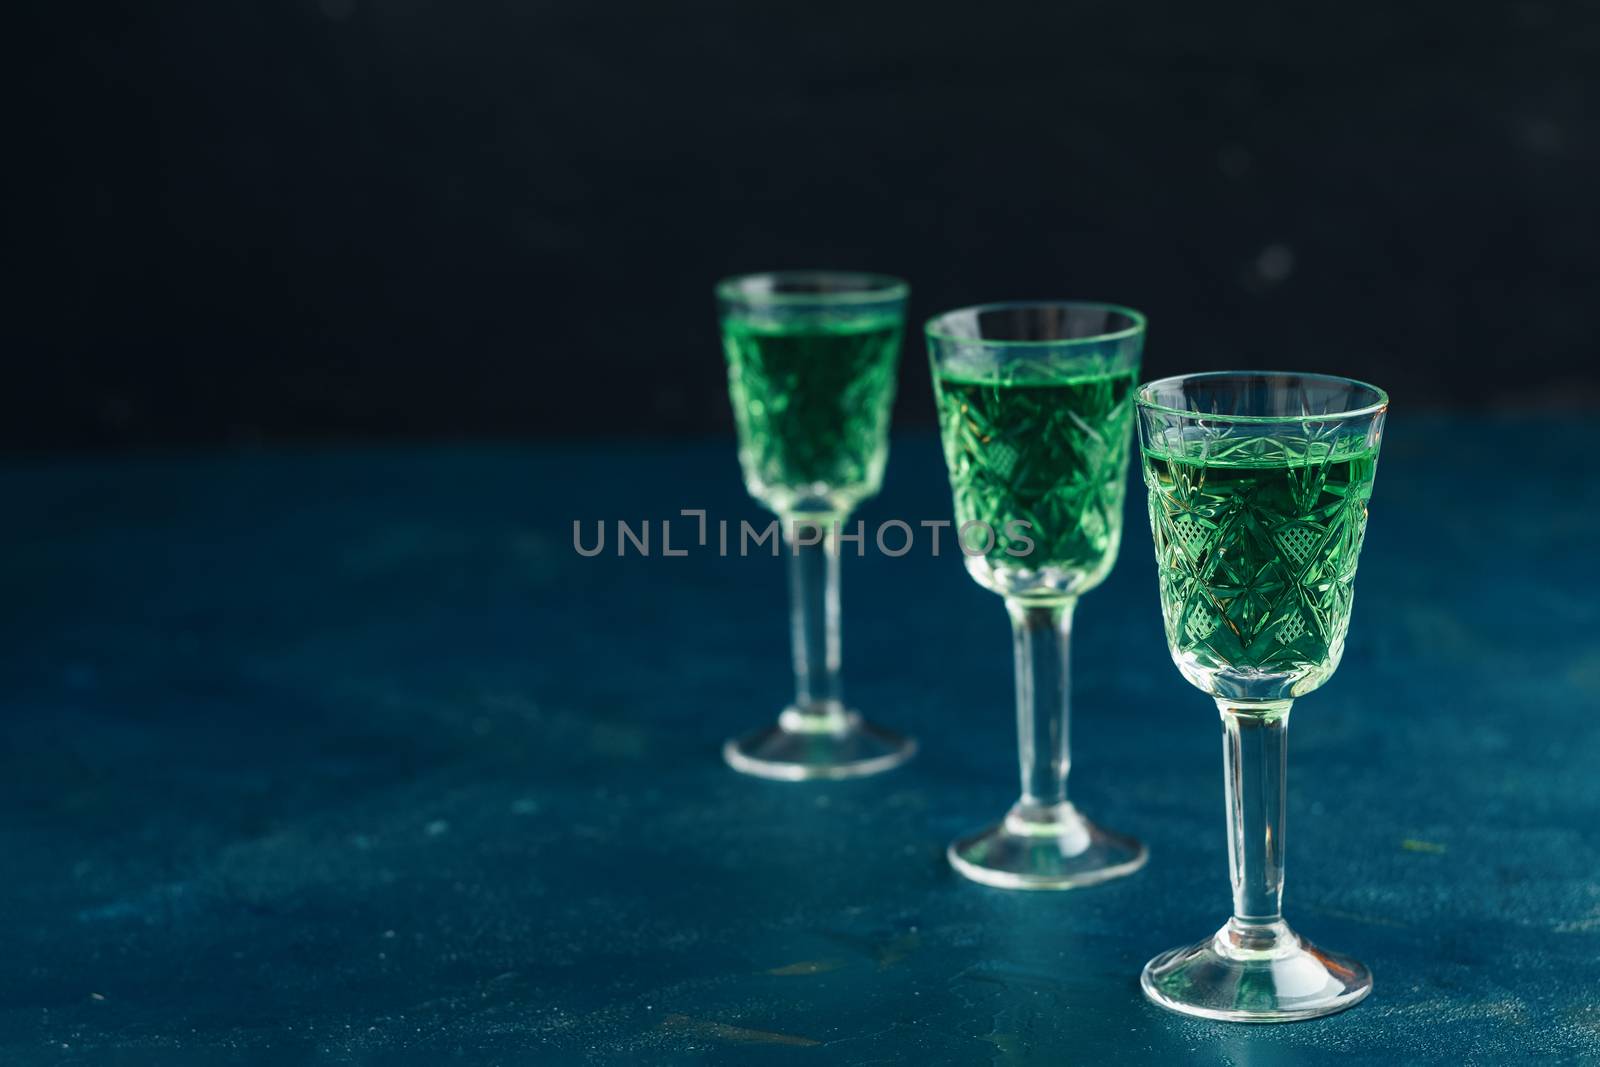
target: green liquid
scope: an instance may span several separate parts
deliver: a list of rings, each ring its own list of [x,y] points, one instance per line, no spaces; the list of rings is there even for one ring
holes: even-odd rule
[[[982,556],[983,568],[971,557],[967,563],[981,582],[1003,593],[1075,594],[1098,584],[1111,569],[1120,540],[1136,369],[1055,381],[973,381],[940,375],[934,378],[942,438],[953,493],[957,525],[982,521],[996,532],[995,544]],[[1024,589],[1009,577],[1020,567],[1035,572],[1051,569],[1059,573],[1039,589]],[[1028,522],[1032,549],[1025,555],[1010,554],[1027,546],[1007,533],[1011,522]],[[975,528],[962,541],[971,551],[982,547],[986,534]]]
[[[1341,658],[1353,601],[1353,586],[1376,469],[1377,448],[1359,440],[1315,445],[1260,439],[1226,441],[1227,452],[1219,454],[1213,441],[1208,455],[1170,455],[1147,447],[1144,466],[1166,632],[1175,660],[1189,679],[1207,690],[1218,673],[1246,681],[1264,675],[1285,677],[1292,688],[1275,695],[1292,696],[1312,690],[1330,676]]]
[[[740,443],[740,456],[749,492],[777,512],[824,511],[844,513],[878,490],[887,456],[887,435],[894,394],[901,328],[899,315],[849,319],[805,319],[773,325],[729,317],[722,322],[731,396]]]

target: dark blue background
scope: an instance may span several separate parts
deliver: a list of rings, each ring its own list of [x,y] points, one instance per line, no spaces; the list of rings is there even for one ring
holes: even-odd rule
[[[1600,805],[1594,471],[1597,129],[1600,11],[1593,2],[1300,8],[1144,1],[1064,5],[423,3],[418,0],[21,4],[5,180],[7,240],[0,528],[0,1059],[7,1063],[863,1062],[1506,1062],[1524,1055],[1600,1058]],[[1138,496],[1119,566],[1078,611],[1074,795],[1093,816],[1152,845],[1146,871],[1079,894],[1008,894],[961,882],[942,860],[945,842],[1002,812],[1016,791],[1008,632],[1002,608],[948,555],[845,561],[846,692],[864,712],[921,740],[914,762],[881,779],[795,787],[741,778],[717,759],[721,740],[769,720],[789,694],[782,565],[773,559],[575,557],[572,519],[760,518],[739,484],[708,286],[726,272],[805,265],[875,268],[912,279],[912,319],[978,299],[1069,296],[1127,301],[1151,313],[1145,376],[1250,364],[1353,374],[1395,395],[1344,666],[1293,714],[1286,914],[1307,935],[1372,965],[1377,992],[1349,1015],[1253,1030],[1170,1017],[1142,1000],[1135,979],[1145,958],[1214,929],[1227,907],[1216,717],[1167,659]],[[919,342],[907,340],[889,481],[864,519],[949,517]]]
[[[782,563],[770,558],[574,556],[571,520],[672,518],[682,506],[759,520],[740,488],[732,446],[360,450],[8,464],[0,472],[8,513],[0,623],[0,850],[6,874],[0,1061],[29,1062],[608,1063],[1312,1062],[1506,1063],[1528,1054],[1600,1057],[1600,776],[1593,530],[1600,521],[1600,484],[1585,467],[1590,428],[1574,422],[1438,420],[1396,410],[1384,448],[1345,661],[1324,689],[1297,702],[1291,729],[1286,914],[1303,934],[1371,965],[1376,992],[1348,1014],[1290,1026],[1248,1028],[1180,1019],[1144,1002],[1136,976],[1147,957],[1220,926],[1229,905],[1216,711],[1171,665],[1162,636],[1148,533],[1135,498],[1119,565],[1077,612],[1073,796],[1093,816],[1150,843],[1149,867],[1122,882],[1070,893],[1011,894],[962,881],[943,860],[947,841],[1002,813],[1017,791],[1008,625],[1002,607],[950,555],[845,560],[845,689],[856,706],[923,743],[910,765],[861,782],[789,785],[735,775],[718,758],[722,739],[768,721],[790,694]],[[902,434],[868,521],[948,517],[949,499],[934,441]]]

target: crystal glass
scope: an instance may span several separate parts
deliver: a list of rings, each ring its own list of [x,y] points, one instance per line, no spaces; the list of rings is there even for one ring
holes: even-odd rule
[[[1340,663],[1352,606],[1355,578],[1388,400],[1381,389],[1338,377],[1272,372],[1225,372],[1164,379],[1144,386],[1138,393],[1140,442],[1166,634],[1173,659],[1186,680],[1214,698],[1222,719],[1226,810],[1234,914],[1212,938],[1157,956],[1143,970],[1142,987],[1150,1000],[1184,1014],[1243,1022],[1287,1021],[1325,1015],[1352,1006],[1371,992],[1371,975],[1360,962],[1312,947],[1286,925],[1280,913],[1284,865],[1286,734],[1292,700],[1323,685]]]
[[[844,704],[840,682],[839,528],[858,504],[878,492],[887,458],[887,443],[908,286],[898,279],[875,274],[805,271],[747,275],[724,280],[716,288],[744,481],[752,496],[779,516],[789,572],[791,634],[796,696],[773,725],[724,745],[725,760],[738,771],[775,779],[843,778],[877,773],[902,763],[915,752],[915,741],[872,725]]]
[[[1146,850],[1138,841],[1101,829],[1083,816],[1067,798],[1070,641],[1077,598],[1102,583],[1114,563],[1120,542],[1135,389],[1146,321],[1136,310],[1095,303],[1033,302],[985,305],[953,311],[934,318],[926,327],[942,441],[954,499],[957,533],[967,570],[979,584],[1003,597],[1013,626],[1021,797],[999,823],[949,845],[948,859],[958,872],[981,883],[1015,889],[1061,889],[1087,885],[1130,873],[1145,864]]]

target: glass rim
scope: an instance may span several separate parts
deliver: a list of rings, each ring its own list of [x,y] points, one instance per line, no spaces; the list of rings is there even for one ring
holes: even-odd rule
[[[1067,347],[1088,344],[1099,344],[1136,336],[1146,331],[1147,318],[1142,312],[1127,306],[1108,302],[1085,300],[1062,300],[1046,299],[991,302],[961,307],[942,312],[926,320],[923,331],[928,339],[997,348],[1018,347]],[[975,315],[987,312],[1045,308],[1093,309],[1119,313],[1132,320],[1132,324],[1117,330],[1083,337],[1046,340],[1005,340],[957,335],[940,331],[937,327],[943,321],[956,315],[971,314]]]
[[[1385,390],[1368,382],[1342,376],[1308,372],[1272,370],[1225,370],[1174,375],[1144,383],[1136,391],[1136,404],[1141,409],[1189,418],[1234,423],[1326,422],[1357,419],[1385,412],[1391,400]],[[1285,415],[1234,415],[1205,412],[1190,408],[1175,407],[1157,402],[1150,398],[1150,392],[1154,387],[1210,379],[1247,377],[1263,378],[1276,376],[1307,379],[1358,387],[1368,390],[1377,397],[1376,401],[1361,407],[1319,414]]]
[[[791,269],[751,272],[725,277],[716,283],[715,292],[718,298],[727,302],[754,305],[816,306],[870,304],[906,298],[910,291],[909,282],[895,276],[873,272],[823,269]],[[750,293],[742,286],[755,279],[769,279],[773,282],[834,279],[861,283],[861,288],[824,292],[776,292]]]

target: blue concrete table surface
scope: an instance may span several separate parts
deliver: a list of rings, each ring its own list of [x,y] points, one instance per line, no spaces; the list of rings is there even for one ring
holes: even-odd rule
[[[694,530],[679,508],[762,522],[740,485],[731,441],[341,449],[7,460],[0,464],[0,858],[0,1063],[1135,1063],[1191,1057],[1203,1062],[1503,1063],[1533,1054],[1600,1063],[1600,478],[1592,422],[1415,415],[1400,408],[1390,419],[1344,663],[1324,689],[1298,702],[1291,727],[1286,915],[1304,935],[1368,963],[1377,989],[1352,1012],[1308,1023],[1257,1028],[1186,1020],[1145,1003],[1136,980],[1147,957],[1215,930],[1229,908],[1216,711],[1172,666],[1163,641],[1142,493],[1132,493],[1119,565],[1077,612],[1073,796],[1094,817],[1151,845],[1149,867],[1126,880],[1078,892],[1017,894],[967,884],[945,866],[946,841],[1002,814],[1018,788],[1006,613],[949,552],[844,560],[845,682],[853,705],[922,741],[911,764],[881,777],[835,784],[776,784],[735,775],[718,758],[722,740],[770,720],[790,694],[783,567],[770,557],[576,555],[571,522],[675,519],[674,540]],[[866,522],[949,518],[943,468],[931,436],[897,436],[883,493],[861,512]]]

